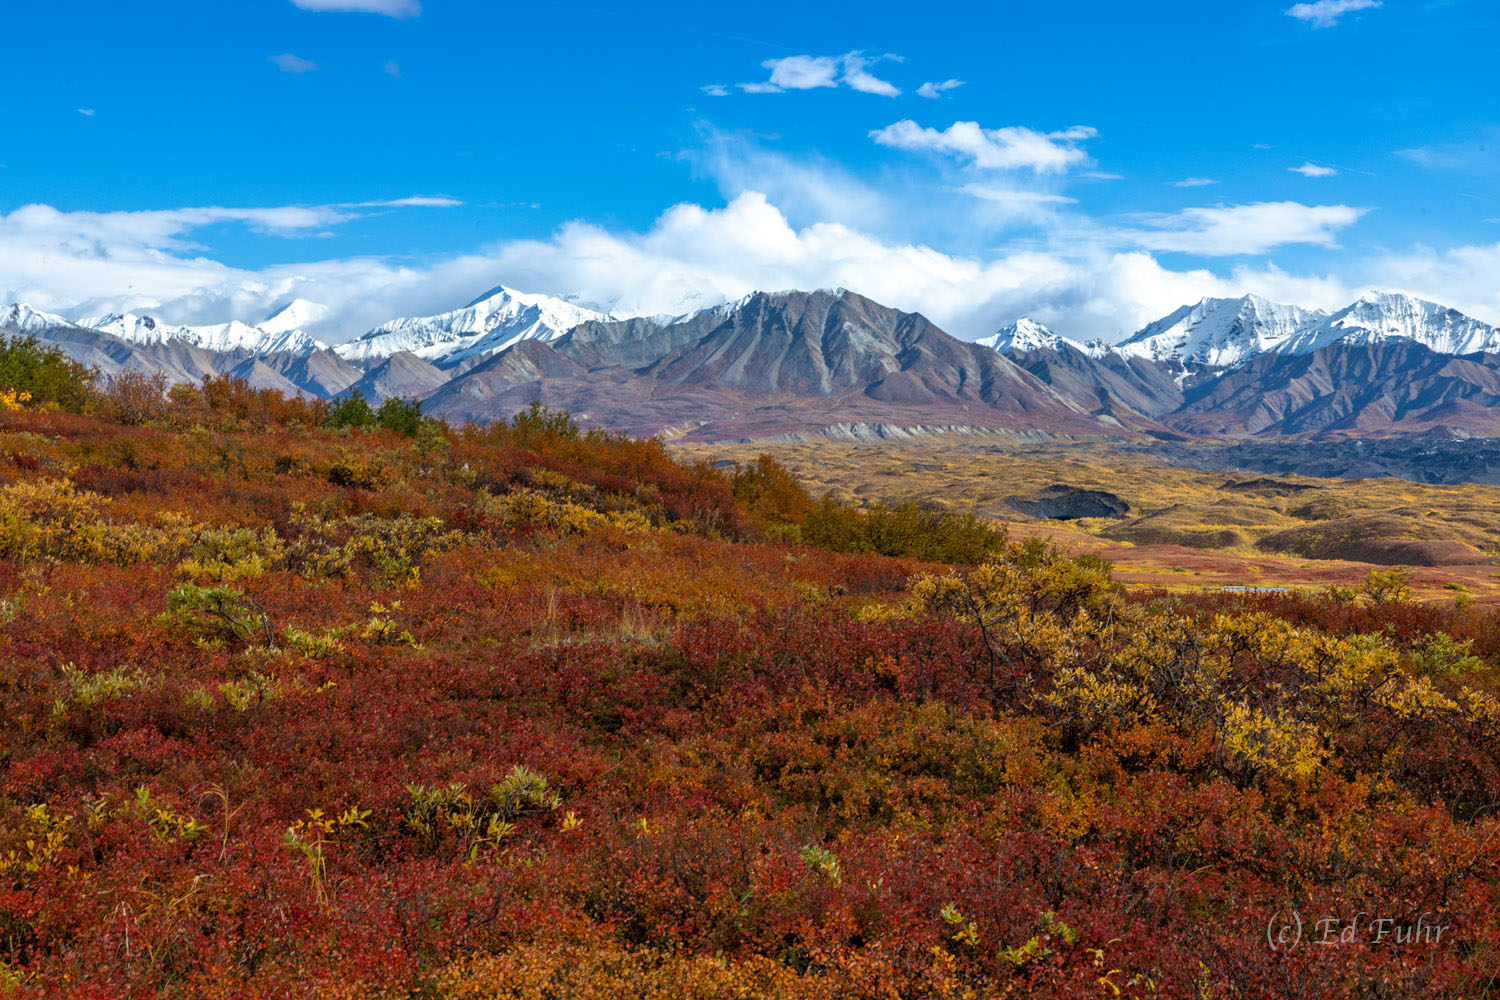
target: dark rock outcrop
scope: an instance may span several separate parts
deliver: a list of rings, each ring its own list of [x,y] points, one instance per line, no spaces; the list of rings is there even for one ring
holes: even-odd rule
[[[1106,491],[1059,484],[1055,484],[1030,497],[1011,496],[1006,502],[1019,512],[1038,519],[1067,520],[1086,518],[1124,518],[1130,513],[1130,505],[1116,494]]]

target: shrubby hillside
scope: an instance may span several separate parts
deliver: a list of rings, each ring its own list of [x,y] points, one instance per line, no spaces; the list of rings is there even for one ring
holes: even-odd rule
[[[1497,961],[1500,614],[1411,600],[1399,570],[1373,575],[1362,591],[1170,597],[1122,590],[1106,563],[1014,541],[979,520],[908,505],[858,510],[813,497],[771,459],[727,468],[675,462],[659,443],[581,432],[566,415],[537,407],[490,428],[446,426],[407,406],[333,408],[220,379],[172,391],[132,378],[50,394],[21,372],[0,416],[0,728],[0,981],[14,996],[444,998],[1395,997],[1488,995]],[[1374,939],[1367,924],[1445,926],[1441,938]],[[1318,945],[1317,920],[1360,921],[1350,943]],[[1266,936],[1298,912],[1303,944],[1273,952]]]

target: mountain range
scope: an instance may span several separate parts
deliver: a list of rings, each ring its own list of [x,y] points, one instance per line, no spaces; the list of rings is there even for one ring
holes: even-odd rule
[[[109,375],[135,366],[184,382],[224,373],[277,390],[329,397],[358,390],[370,398],[417,397],[431,413],[454,419],[494,420],[536,401],[570,410],[585,422],[629,432],[708,440],[813,435],[874,438],[952,429],[1021,433],[1250,437],[1435,435],[1500,437],[1500,331],[1450,308],[1404,295],[1372,294],[1332,313],[1273,303],[1258,297],[1208,299],[1181,307],[1116,344],[1071,339],[1023,317],[977,343],[954,339],[927,320],[844,290],[765,292],[682,316],[619,317],[557,298],[497,287],[459,309],[430,316],[395,319],[345,343],[329,346],[307,331],[328,320],[328,309],[299,298],[255,324],[173,325],[145,315],[115,314],[73,321],[16,303],[0,311],[0,333],[35,334]]]
[[[997,335],[996,348],[1050,386],[1075,393],[1094,386],[1104,406],[1125,406],[1180,433],[1237,436],[1370,436],[1410,433],[1462,436],[1500,436],[1500,330],[1445,306],[1405,295],[1369,294],[1333,314],[1273,303],[1254,296],[1206,300],[1174,311],[1116,345],[1072,341],[1029,322],[1024,336]]]

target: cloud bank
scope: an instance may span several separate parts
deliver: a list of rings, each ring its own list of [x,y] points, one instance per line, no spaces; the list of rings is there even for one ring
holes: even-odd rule
[[[1439,251],[1423,248],[1361,262],[1350,277],[1291,274],[1272,265],[1239,265],[1223,275],[1202,268],[1172,269],[1154,257],[1150,247],[1204,251],[1268,246],[1294,239],[1321,245],[1362,210],[1281,203],[1196,209],[1138,226],[1139,244],[1090,240],[1068,247],[1005,250],[991,255],[947,253],[922,243],[887,240],[843,223],[823,222],[797,227],[763,194],[745,191],[718,208],[679,203],[643,231],[614,231],[584,222],[568,223],[547,239],[498,241],[472,252],[410,265],[372,256],[252,269],[231,267],[204,254],[190,236],[200,226],[233,223],[284,236],[308,233],[368,209],[357,206],[180,209],[160,212],[86,213],[31,204],[0,217],[0,301],[16,300],[75,317],[125,309],[152,312],[173,323],[260,319],[295,296],[331,306],[335,320],[317,333],[335,340],[352,336],[392,317],[449,310],[499,282],[636,313],[676,313],[764,289],[846,286],[898,308],[919,311],[958,336],[976,338],[1021,315],[1031,315],[1071,336],[1117,338],[1182,304],[1209,295],[1255,294],[1326,308],[1338,307],[1372,286],[1433,297],[1491,322],[1500,321],[1500,290],[1491,279],[1500,267],[1500,244]]]

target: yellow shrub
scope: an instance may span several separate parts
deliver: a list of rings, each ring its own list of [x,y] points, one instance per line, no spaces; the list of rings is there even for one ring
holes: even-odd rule
[[[1323,766],[1326,754],[1321,734],[1314,726],[1285,717],[1273,717],[1257,709],[1240,704],[1231,705],[1223,723],[1222,748],[1233,768],[1252,773],[1263,770],[1290,779],[1304,780],[1311,777]]]

